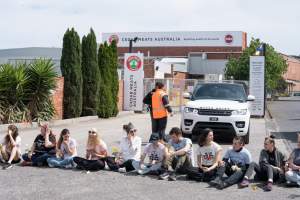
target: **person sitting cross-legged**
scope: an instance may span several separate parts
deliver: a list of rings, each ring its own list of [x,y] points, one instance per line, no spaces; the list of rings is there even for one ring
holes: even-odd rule
[[[136,171],[137,169],[138,174],[143,175],[150,173],[150,172],[158,174],[160,173],[164,160],[165,162],[166,156],[166,149],[164,145],[159,142],[160,138],[158,133],[152,133],[150,139],[150,143],[146,146],[142,155],[140,161],[133,161],[132,164]],[[148,163],[144,163],[146,157],[150,158]]]
[[[287,171],[285,175],[288,187],[289,186],[296,186],[300,187],[300,133],[298,133],[298,141],[297,148],[294,149],[291,154],[288,161],[289,166],[289,170]]]
[[[213,141],[213,131],[208,128],[203,131],[205,132],[200,135],[199,141],[199,145],[198,149],[197,158],[198,167],[189,168],[187,178],[192,180],[208,182],[214,179],[217,173],[218,165],[221,161],[221,159],[222,149],[220,145]]]
[[[177,173],[182,174],[186,174],[188,170],[188,169],[192,167],[192,141],[188,138],[184,138],[181,131],[178,127],[174,127],[170,130],[169,135],[170,135],[170,139],[167,145],[170,147],[170,151],[167,153],[167,157],[165,165],[166,172],[165,172],[159,176],[159,179],[163,179],[164,180],[168,179],[172,181],[176,180],[176,175]]]
[[[210,186],[214,186],[218,189],[223,189],[239,182],[240,182],[244,175],[251,161],[251,155],[249,151],[244,147],[244,142],[242,137],[237,136],[233,139],[233,143],[231,148],[227,150],[222,162],[219,164],[220,166],[217,171],[217,175],[215,179],[209,182]],[[228,177],[223,182],[223,176],[225,172]]]
[[[264,149],[260,151],[259,163],[251,162],[244,176],[243,180],[240,184],[241,189],[242,188],[247,187],[249,184],[249,179],[254,171],[256,172],[255,179],[265,181],[267,181],[267,184],[262,188],[266,191],[271,191],[272,189],[273,181],[279,182],[284,181],[284,170],[286,159],[285,155],[277,148],[275,146],[275,142],[273,137],[272,136],[270,137],[266,137],[264,141]]]
[[[52,157],[47,159],[48,165],[50,167],[69,168],[73,168],[74,166],[73,157],[77,155],[76,140],[72,138],[70,138],[70,133],[68,129],[63,129],[61,132],[60,137],[58,141],[57,147],[57,151],[58,157]]]

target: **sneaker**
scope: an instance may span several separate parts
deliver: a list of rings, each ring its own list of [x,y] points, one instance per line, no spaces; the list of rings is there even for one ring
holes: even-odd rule
[[[210,181],[209,184],[209,185],[213,186],[217,186],[220,185],[221,181],[222,181],[220,177],[216,177],[215,179]]]
[[[122,173],[126,173],[127,172],[125,167],[121,168],[120,169],[119,167],[118,172]]]
[[[221,180],[220,182],[216,187],[217,189],[222,190],[230,185],[226,182]]]
[[[168,180],[171,181],[176,181],[177,180],[176,175],[177,174],[171,174],[170,176],[169,174]]]
[[[70,169],[74,168],[72,164],[69,164],[65,166],[66,169]]]
[[[143,175],[144,174],[143,170],[139,169],[138,171],[137,169],[137,173],[140,175]]]
[[[249,186],[249,180],[247,179],[243,179],[243,181],[239,184],[240,188],[244,188]]]
[[[1,156],[0,160],[0,164],[6,164],[6,162]]]
[[[272,187],[273,183],[271,182],[269,182],[263,187],[264,191],[272,191]]]
[[[48,163],[48,165],[50,168],[54,168],[56,166],[52,165],[54,164]]]
[[[13,165],[10,163],[6,163],[3,167],[2,169],[5,170],[12,168]]]
[[[159,180],[167,180],[169,178],[169,174],[170,173],[166,172],[164,173],[159,176]]]

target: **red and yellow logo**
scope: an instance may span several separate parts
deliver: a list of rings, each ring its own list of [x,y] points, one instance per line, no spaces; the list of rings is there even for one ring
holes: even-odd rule
[[[118,35],[111,35],[108,40],[109,40],[110,45],[114,39],[115,40],[117,45],[119,41],[119,39]]]
[[[142,60],[137,56],[130,56],[126,61],[126,65],[129,70],[133,71],[137,71],[141,68],[142,64]]]

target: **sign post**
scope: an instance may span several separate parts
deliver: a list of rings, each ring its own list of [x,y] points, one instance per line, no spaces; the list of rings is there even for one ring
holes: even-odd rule
[[[250,94],[254,96],[255,96],[255,100],[251,103],[251,115],[254,116],[258,116],[263,117],[265,112],[265,61],[265,57],[263,56],[250,56],[250,79],[249,77],[250,85]]]
[[[144,65],[143,58],[143,54],[139,53],[126,53],[124,57],[124,110],[142,111],[143,109],[143,84],[144,73],[143,66]]]

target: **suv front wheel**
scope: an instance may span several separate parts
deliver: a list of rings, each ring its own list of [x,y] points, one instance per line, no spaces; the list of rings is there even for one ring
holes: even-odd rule
[[[247,134],[244,136],[243,137],[245,144],[249,144],[250,131],[250,127],[249,126]]]

